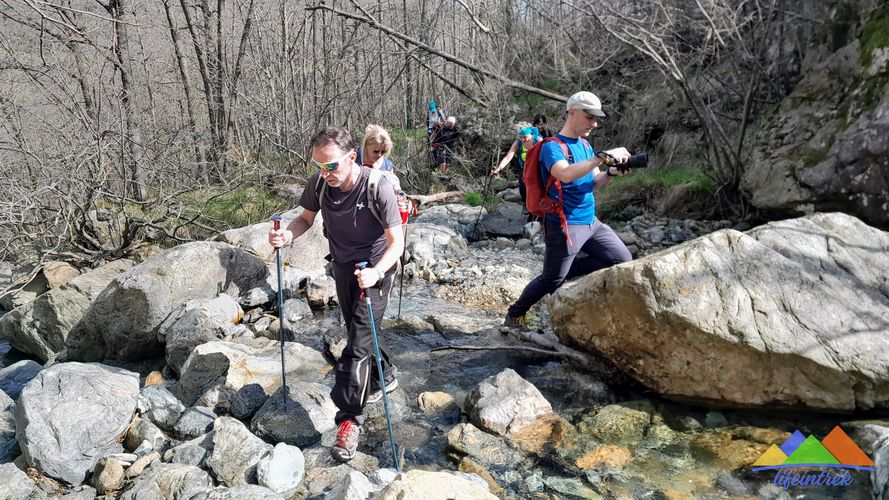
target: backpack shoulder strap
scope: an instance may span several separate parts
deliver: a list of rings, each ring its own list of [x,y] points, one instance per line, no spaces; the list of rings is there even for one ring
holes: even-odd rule
[[[320,174],[319,174],[316,182],[315,189],[316,196],[318,200],[319,206],[319,211],[323,204],[323,198],[326,192],[327,184],[328,183],[324,182]]]
[[[369,172],[367,195],[367,205],[375,219],[379,222],[381,226],[385,229],[385,224],[382,218],[382,210],[380,206],[379,187],[380,182],[384,175],[382,171],[375,169],[368,168]]]

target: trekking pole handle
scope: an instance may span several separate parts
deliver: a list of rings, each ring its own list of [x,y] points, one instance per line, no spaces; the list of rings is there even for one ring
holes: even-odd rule
[[[276,215],[272,217],[273,225],[274,230],[276,231],[280,229],[280,225],[282,218],[280,215]]]
[[[367,267],[368,263],[369,262],[363,261],[362,261],[355,264],[355,269],[361,271],[359,270],[363,270]],[[359,299],[364,301],[365,295],[365,291],[362,287]]]

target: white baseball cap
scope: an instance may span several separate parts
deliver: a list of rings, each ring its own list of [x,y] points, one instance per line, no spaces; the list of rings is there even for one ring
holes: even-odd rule
[[[586,91],[582,91],[576,93],[570,97],[567,103],[567,110],[578,109],[585,111],[588,115],[598,117],[606,117],[605,113],[602,110],[601,102],[595,94]]]
[[[456,123],[456,118],[453,116],[449,116],[446,121],[447,123],[451,123],[452,124]]]

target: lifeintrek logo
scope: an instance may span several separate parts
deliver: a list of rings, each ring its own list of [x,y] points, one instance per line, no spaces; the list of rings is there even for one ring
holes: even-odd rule
[[[851,485],[853,480],[850,470],[874,471],[874,463],[848,436],[840,427],[836,426],[820,443],[812,434],[806,437],[797,430],[780,446],[773,444],[753,465],[752,471],[776,471],[773,483],[784,488],[812,486],[831,487],[843,487]]]

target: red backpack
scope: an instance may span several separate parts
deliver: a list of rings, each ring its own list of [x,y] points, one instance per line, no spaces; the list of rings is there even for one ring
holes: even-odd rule
[[[539,162],[540,151],[544,143],[552,141],[558,142],[568,162],[572,163],[571,155],[566,144],[554,135],[536,144],[527,152],[523,172],[523,179],[526,186],[526,205],[529,212],[534,215],[540,217],[550,214],[555,214],[559,216],[562,229],[570,245],[570,238],[568,234],[568,226],[562,200],[562,184],[555,176],[550,174],[545,186],[543,180]],[[558,193],[558,201],[548,197],[548,191],[554,185]]]

